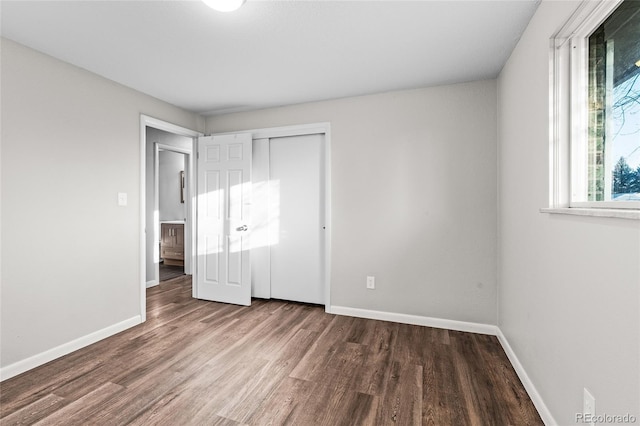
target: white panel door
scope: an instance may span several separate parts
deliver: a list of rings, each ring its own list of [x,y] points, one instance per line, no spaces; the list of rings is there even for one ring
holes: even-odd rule
[[[271,228],[277,232],[270,245],[271,297],[281,299],[320,304],[325,304],[324,275],[324,229],[324,207],[323,166],[322,157],[324,136],[319,134],[310,135],[274,138],[270,139],[269,155],[271,221]]]
[[[250,216],[252,139],[249,133],[198,138],[198,142],[197,257],[196,298],[243,305],[251,305],[251,273],[249,235],[248,230]]]

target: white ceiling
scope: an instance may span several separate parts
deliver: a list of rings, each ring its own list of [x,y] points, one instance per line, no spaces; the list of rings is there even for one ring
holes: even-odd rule
[[[9,1],[0,2],[1,30],[3,36],[185,109],[207,115],[397,90],[493,78],[497,76],[538,5],[538,0],[460,1],[249,1],[237,12],[225,13],[213,11],[199,1]]]

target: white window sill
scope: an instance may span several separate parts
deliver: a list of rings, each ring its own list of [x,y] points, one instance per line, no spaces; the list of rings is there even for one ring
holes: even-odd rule
[[[630,209],[616,209],[594,208],[541,208],[539,212],[546,213],[555,214],[576,215],[581,216],[602,217],[626,219],[640,220],[640,210]]]

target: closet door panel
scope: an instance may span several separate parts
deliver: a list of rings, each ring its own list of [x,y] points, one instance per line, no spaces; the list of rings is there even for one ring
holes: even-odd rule
[[[270,246],[271,290],[271,297],[281,299],[311,303],[324,304],[324,295],[322,262],[323,250],[323,224],[322,163],[321,159],[323,135],[306,135],[270,139],[270,224],[275,233]]]

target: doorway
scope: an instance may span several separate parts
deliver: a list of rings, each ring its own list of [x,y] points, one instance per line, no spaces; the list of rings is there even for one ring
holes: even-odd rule
[[[184,174],[172,177],[175,194],[172,198],[178,197],[184,180],[183,198],[185,214],[181,221],[184,227],[183,236],[184,246],[183,272],[191,275],[194,263],[193,258],[195,251],[194,245],[195,241],[193,219],[195,213],[193,193],[193,151],[194,139],[202,135],[201,133],[165,122],[145,115],[141,115],[140,128],[140,159],[141,163],[140,212],[141,233],[140,238],[140,313],[143,321],[146,321],[146,289],[160,283],[160,261],[161,255],[160,244],[161,232],[159,207],[157,166],[156,162],[160,162],[160,152],[175,153],[183,157]],[[171,234],[177,235],[175,231]]]
[[[154,225],[153,276],[146,279],[152,278],[154,283],[160,283],[186,274],[191,276],[191,266],[189,248],[186,238],[190,225],[187,212],[191,207],[191,198],[186,195],[190,192],[189,183],[184,176],[189,174],[189,160],[192,150],[154,142],[155,175],[154,180],[154,198],[155,202],[154,211]],[[181,141],[177,134],[173,138],[176,143]],[[189,143],[188,138],[183,138],[185,145]],[[154,138],[147,138],[149,143]]]
[[[148,196],[147,186],[154,181],[154,166],[147,167],[146,161],[148,145],[147,129],[161,130],[170,134],[186,137],[191,141],[190,145],[193,155],[189,155],[188,165],[185,169],[185,177],[189,189],[187,195],[192,202],[193,208],[188,209],[185,224],[192,224],[189,230],[185,230],[185,244],[189,246],[191,255],[185,257],[185,265],[190,261],[195,284],[197,272],[196,267],[196,193],[195,166],[198,137],[203,136],[201,133],[164,122],[141,114],[141,196],[140,200],[141,212],[140,259],[140,302],[142,322],[146,320],[146,289],[148,284],[146,262],[147,246],[160,249],[153,236],[156,210],[152,209],[152,216],[147,219],[147,206],[156,204],[154,200],[147,200]],[[316,303],[324,304],[326,312],[331,312],[330,284],[331,254],[331,227],[330,126],[328,122],[315,124],[245,131],[251,135],[252,145],[256,147],[260,146],[259,140],[266,140],[269,148],[269,141],[274,140],[274,148],[282,143],[275,139],[314,135],[322,136],[319,148],[319,158],[316,154],[319,174],[317,181],[319,185],[317,215],[321,230],[318,244],[314,244],[320,260],[318,267],[300,276],[299,280],[304,280],[310,277],[319,285],[319,291],[323,296],[322,300],[316,299]],[[271,248],[279,243],[271,239],[276,235],[271,226],[267,226],[266,244],[261,245],[255,242],[255,232],[252,236],[253,241],[250,248],[252,277],[255,281],[249,283],[252,297],[265,298],[276,297],[271,295]],[[276,179],[269,177],[270,157],[267,148],[267,167],[258,172],[253,170],[254,196],[257,183],[275,185]],[[255,197],[252,210],[255,214],[261,205],[264,210],[265,204]],[[266,208],[267,220],[274,220],[274,208]],[[274,164],[276,176],[283,172],[278,164]],[[194,285],[192,297],[197,297],[197,289]],[[279,147],[289,152],[285,144]],[[252,226],[258,223],[254,215]],[[273,199],[267,201],[273,203]]]
[[[191,274],[192,268],[191,256],[192,222],[189,215],[192,210],[191,183],[189,177],[191,173],[191,158],[193,139],[188,137],[153,128],[147,126],[146,135],[146,155],[147,171],[150,178],[146,186],[146,250],[145,254],[146,264],[146,288],[157,285],[161,282],[160,267],[164,269],[163,274],[166,279],[167,273],[174,275],[178,272],[176,266],[182,267],[181,273]]]

